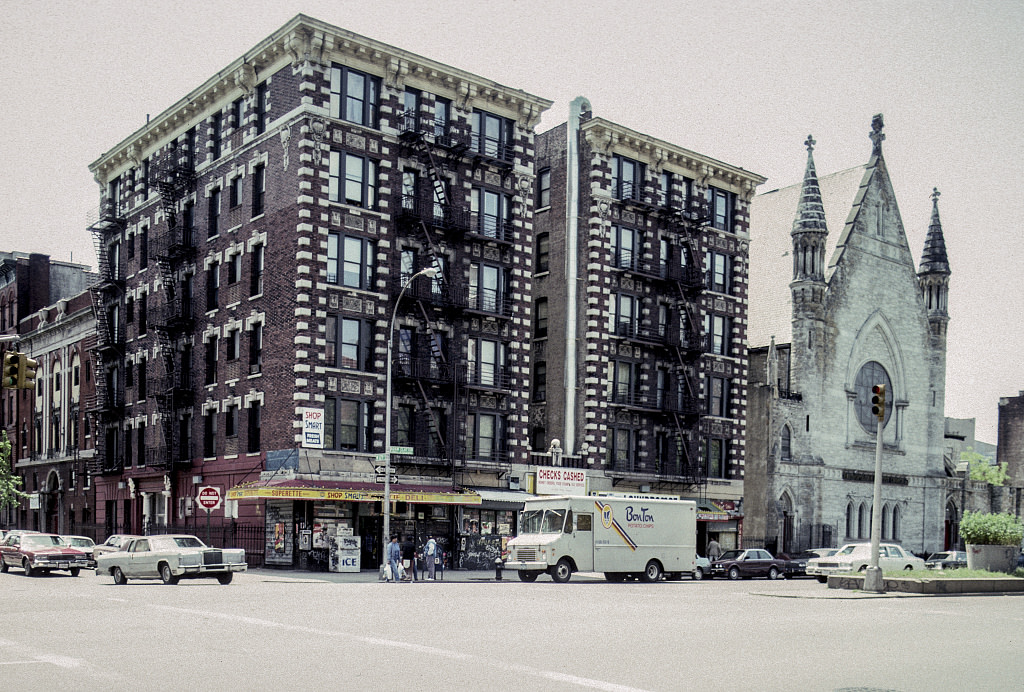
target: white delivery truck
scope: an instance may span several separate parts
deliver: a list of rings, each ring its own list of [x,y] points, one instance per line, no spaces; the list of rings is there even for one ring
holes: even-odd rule
[[[517,571],[521,581],[532,582],[546,572],[558,583],[568,582],[573,571],[602,572],[609,581],[622,581],[628,578],[639,578],[647,582],[658,582],[664,574],[668,579],[678,579],[683,574],[694,574],[696,552],[696,505],[694,501],[663,499],[639,499],[634,497],[586,496],[557,496],[526,500],[521,516],[519,534],[508,542],[509,556],[504,568]]]

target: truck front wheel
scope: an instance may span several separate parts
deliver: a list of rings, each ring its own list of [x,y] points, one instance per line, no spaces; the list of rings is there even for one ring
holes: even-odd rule
[[[557,583],[566,583],[570,580],[572,572],[572,566],[568,559],[563,558],[556,564],[551,573],[552,579]]]
[[[652,560],[647,563],[644,573],[643,572],[642,580],[647,583],[655,583],[661,580],[662,574],[662,568],[659,562]]]
[[[523,582],[535,582],[538,577],[538,572],[521,570],[518,573],[519,579]]]

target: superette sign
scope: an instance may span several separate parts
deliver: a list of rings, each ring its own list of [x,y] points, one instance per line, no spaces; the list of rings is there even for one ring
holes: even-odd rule
[[[586,470],[541,467],[537,469],[536,482],[536,495],[586,495]]]

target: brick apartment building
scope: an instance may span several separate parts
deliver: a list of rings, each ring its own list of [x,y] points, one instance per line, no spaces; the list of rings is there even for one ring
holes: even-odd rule
[[[533,449],[561,459],[555,463],[585,471],[589,491],[639,492],[700,499],[698,547],[716,536],[724,547],[738,545],[742,514],[746,380],[747,255],[750,236],[748,209],[754,190],[765,178],[593,116],[588,102],[580,97],[571,104],[569,121],[537,136],[537,188],[533,298],[531,442]]]
[[[0,398],[0,427],[5,430],[12,445],[11,463],[14,473],[22,478],[21,490],[33,496],[16,506],[0,510],[0,526],[66,531],[91,520],[88,477],[85,473],[85,458],[91,454],[92,441],[82,403],[91,394],[90,370],[85,346],[95,338],[91,302],[86,288],[97,279],[84,265],[51,260],[46,254],[6,253],[0,253],[0,334],[17,339],[0,345],[0,350],[24,352],[39,363],[35,391],[4,389]]]
[[[217,486],[228,498],[212,515],[213,524],[260,525],[260,555],[269,564],[325,567],[330,535],[360,536],[363,567],[379,564],[383,518],[375,468],[384,449],[387,346],[394,348],[392,427],[393,466],[392,530],[422,541],[431,532],[452,543],[461,529],[486,527],[491,544],[512,531],[507,503],[468,488],[506,486],[512,464],[527,464],[529,344],[535,123],[552,102],[300,15],[100,157],[90,168],[101,185],[101,215],[92,226],[101,276],[93,291],[97,315],[95,433],[96,517],[109,532],[204,526],[193,500],[200,486]],[[437,278],[412,277],[424,269],[437,269]]]

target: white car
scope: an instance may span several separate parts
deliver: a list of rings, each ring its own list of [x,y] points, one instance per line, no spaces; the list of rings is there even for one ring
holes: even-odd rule
[[[176,584],[183,578],[216,577],[220,584],[231,584],[233,573],[247,570],[245,551],[241,549],[224,549],[209,547],[195,536],[174,534],[138,537],[130,540],[119,550],[97,556],[97,574],[110,574],[117,585],[125,585],[128,579],[160,579],[166,584]]]
[[[861,572],[865,570],[871,559],[871,543],[852,543],[845,545],[831,556],[809,559],[806,568],[806,575],[817,577],[819,582],[825,583],[829,575]],[[892,543],[880,543],[879,548],[879,566],[883,571],[908,570],[926,570],[924,560],[914,555],[900,546]]]

